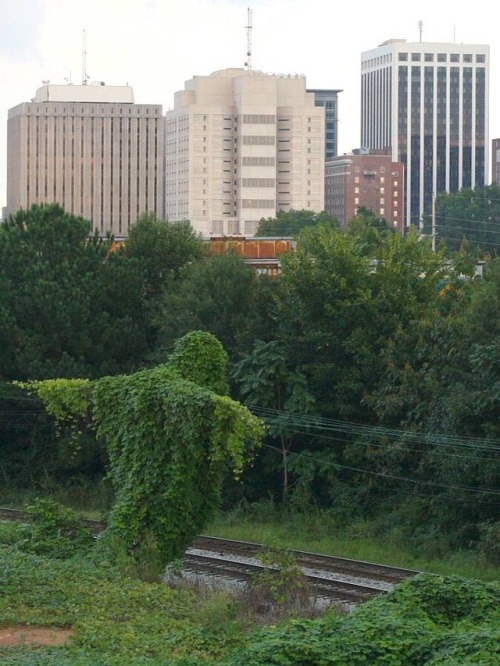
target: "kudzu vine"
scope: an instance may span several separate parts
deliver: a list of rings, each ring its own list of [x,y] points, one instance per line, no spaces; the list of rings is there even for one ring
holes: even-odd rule
[[[209,333],[195,331],[178,340],[168,364],[126,376],[105,377],[81,387],[80,397],[86,394],[96,435],[105,441],[109,457],[109,474],[115,489],[115,502],[109,517],[109,532],[118,536],[129,553],[135,554],[144,540],[153,538],[162,564],[180,557],[188,544],[200,533],[219,505],[224,475],[231,469],[237,477],[263,434],[262,423],[244,407],[227,396],[227,356],[219,341]],[[58,419],[73,419],[84,410],[82,403],[56,398],[57,386],[61,393],[75,391],[80,380],[57,380],[48,393],[45,382],[34,382],[29,385]]]

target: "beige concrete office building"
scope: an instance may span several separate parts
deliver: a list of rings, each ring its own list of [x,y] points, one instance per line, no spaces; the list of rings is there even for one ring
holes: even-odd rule
[[[117,238],[126,238],[130,225],[148,211],[164,217],[164,119],[161,105],[134,104],[133,89],[128,86],[107,86],[101,83],[85,85],[45,85],[39,89],[31,102],[23,103],[9,110],[7,146],[7,213],[12,214],[21,208],[28,209],[32,204],[58,203],[68,212],[91,220],[94,228],[103,236],[110,230]]]
[[[185,89],[176,93],[174,109],[166,113],[166,216],[171,222],[186,219],[205,237],[238,234],[253,236],[261,218],[274,217],[278,210],[308,209],[318,212],[324,209],[324,156],[325,134],[324,108],[315,106],[314,94],[306,91],[306,78],[298,75],[271,75],[258,71],[234,68],[218,71],[209,76],[196,76],[185,84]]]

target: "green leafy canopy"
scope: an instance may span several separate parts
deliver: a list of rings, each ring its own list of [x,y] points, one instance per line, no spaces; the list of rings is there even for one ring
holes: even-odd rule
[[[225,352],[218,340],[209,333],[194,331],[178,341],[169,364],[132,374],[101,378],[92,385],[82,380],[57,380],[49,382],[33,382],[28,388],[35,391],[58,419],[81,417],[90,400],[93,424],[98,436],[106,442],[110,461],[109,475],[115,487],[116,501],[109,519],[110,532],[118,535],[129,552],[136,552],[144,540],[153,538],[157,547],[159,560],[163,563],[177,558],[208,521],[219,504],[224,476],[229,468],[238,476],[251,453],[249,442],[258,442],[262,434],[262,424],[246,408],[221,393],[227,393],[227,361]]]

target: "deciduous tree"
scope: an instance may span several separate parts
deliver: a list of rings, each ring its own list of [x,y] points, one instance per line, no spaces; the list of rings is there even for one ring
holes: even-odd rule
[[[463,189],[455,193],[441,193],[437,195],[435,207],[435,229],[437,244],[445,247],[452,251],[457,251],[464,242],[476,256],[498,255],[500,251],[500,186],[493,184],[483,188],[469,189]],[[429,234],[433,232],[431,214],[425,220],[427,230]]]
[[[220,340],[233,362],[241,357],[257,338],[267,338],[275,326],[272,318],[274,282],[265,276],[259,276],[238,257],[232,254],[226,254],[207,257],[186,266],[180,273],[179,280],[162,294],[155,312],[154,320],[158,328],[157,359],[163,360],[177,338],[192,330],[204,330],[210,332]]]
[[[302,210],[279,211],[275,218],[264,218],[260,221],[259,226],[256,232],[255,236],[295,236],[302,230],[306,228],[313,227],[320,223],[329,223],[334,226],[338,226],[338,221],[333,217],[324,211],[319,213],[304,209]]]
[[[125,245],[125,253],[127,257],[136,258],[140,263],[143,276],[144,297],[148,300],[158,296],[165,285],[171,280],[177,278],[182,267],[191,262],[201,259],[206,251],[201,238],[197,235],[188,221],[172,222],[158,219],[153,214],[145,214],[134,224],[130,228],[129,236]]]

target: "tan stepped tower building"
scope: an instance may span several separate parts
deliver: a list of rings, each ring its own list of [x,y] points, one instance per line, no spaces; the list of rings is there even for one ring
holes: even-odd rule
[[[171,221],[188,220],[204,237],[241,234],[245,236],[254,235],[261,218],[274,217],[279,210],[304,209],[320,212],[324,207],[324,159],[325,131],[324,108],[315,106],[314,93],[307,93],[305,77],[297,75],[272,75],[257,71],[235,68],[218,71],[209,76],[197,76],[186,82],[184,90],[176,93],[174,109],[166,113],[166,216]]]
[[[9,110],[7,146],[7,214],[14,214],[19,208],[28,209],[32,204],[58,203],[68,212],[91,220],[94,228],[103,236],[110,231],[118,238],[128,237],[129,226],[147,211],[164,217],[164,119],[161,105],[135,104],[131,86],[109,86],[99,83],[86,85],[43,85],[31,102],[21,104]]]

